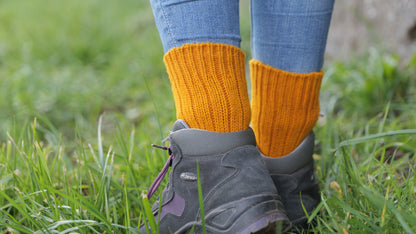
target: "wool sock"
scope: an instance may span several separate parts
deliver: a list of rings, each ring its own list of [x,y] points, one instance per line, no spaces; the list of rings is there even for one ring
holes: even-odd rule
[[[196,128],[210,131],[221,132],[233,132],[247,129],[249,125],[251,112],[245,76],[245,65],[244,63],[245,55],[241,49],[237,47],[229,45],[217,43],[200,43],[196,44],[186,44],[178,48],[172,49],[165,54],[164,60],[171,84],[176,108],[177,118],[182,119],[192,128]]]
[[[264,156],[275,157],[280,157],[286,155],[294,150],[312,130],[319,116],[319,94],[323,72],[315,72],[307,74],[293,73],[280,70],[264,64],[259,61],[251,60],[250,67],[252,90],[252,126],[255,133],[258,147]]]

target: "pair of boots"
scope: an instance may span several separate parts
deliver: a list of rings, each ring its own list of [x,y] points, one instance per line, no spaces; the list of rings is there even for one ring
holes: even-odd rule
[[[262,155],[257,148],[254,133],[250,128],[246,130],[228,133],[220,133],[191,128],[182,120],[177,120],[168,139],[171,145],[165,148],[170,154],[169,160],[164,169],[150,189],[148,196],[152,195],[167,172],[168,166],[172,167],[169,176],[169,182],[163,191],[161,203],[157,202],[153,207],[154,215],[158,223],[160,233],[189,233],[192,229],[194,233],[203,233],[203,227],[201,217],[201,208],[199,203],[197,177],[201,179],[205,227],[206,233],[267,233],[286,232],[294,228],[303,228],[307,226],[307,220],[305,211],[310,214],[320,201],[319,187],[313,171],[313,158],[314,136],[312,131],[293,152],[281,158],[269,158]],[[145,233],[146,228],[143,224],[139,231]],[[199,176],[196,170],[199,165]]]

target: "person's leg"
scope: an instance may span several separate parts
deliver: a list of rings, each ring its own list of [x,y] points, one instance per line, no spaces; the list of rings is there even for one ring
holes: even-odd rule
[[[148,198],[154,193],[171,165],[169,182],[163,192],[160,208],[158,204],[154,204],[154,211],[159,221],[159,233],[188,233],[192,229],[197,233],[202,233],[202,224],[201,220],[197,178],[201,180],[205,217],[205,227],[208,233],[253,233],[274,230],[278,223],[285,229],[290,225],[272,181],[256,147],[256,143],[253,131],[249,127],[251,114],[245,77],[244,54],[239,47],[240,41],[238,15],[238,0],[193,0],[152,0],[152,5],[165,52],[164,60],[172,86],[178,118],[168,139],[170,143],[170,147],[159,147],[169,151],[170,156],[165,166],[149,190]],[[139,231],[144,232],[146,226],[142,225]]]
[[[190,127],[219,132],[229,132],[248,129],[251,114],[244,69],[244,63],[245,55],[239,47],[241,42],[239,27],[239,0],[226,1],[212,0],[150,0],[154,12],[156,25],[159,31],[165,53],[164,59],[172,86],[177,114],[177,118],[185,120]]]
[[[319,116],[319,92],[323,74],[322,69],[323,59],[334,0],[251,0],[252,22],[252,45],[253,59],[250,63],[252,86],[252,127],[255,132],[258,146],[288,213],[289,218],[295,226],[301,228],[307,225],[305,210],[310,214],[320,202],[319,186],[314,173],[312,156],[314,145],[314,137],[312,130]]]
[[[178,47],[188,43],[197,43],[205,42],[218,43],[232,45],[236,47],[240,47],[239,15],[238,0],[227,1],[225,5],[223,1],[209,1],[205,0],[201,1],[191,0],[150,0],[154,15],[156,25],[160,35],[165,53],[167,53],[170,49]]]
[[[310,132],[318,119],[319,111],[319,96],[320,84],[323,73],[321,72],[328,31],[333,7],[333,0],[266,0],[260,1],[252,0],[251,4],[252,24],[252,49],[253,59],[251,63],[252,95],[252,125],[255,132],[259,148],[264,155],[272,157],[284,156],[294,150]]]

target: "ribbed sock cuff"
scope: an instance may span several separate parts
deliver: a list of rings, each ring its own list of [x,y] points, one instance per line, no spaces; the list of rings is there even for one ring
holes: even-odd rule
[[[196,44],[186,44],[181,47],[172,49],[164,56],[164,60],[172,87],[178,119],[184,119],[191,128],[196,128],[218,132],[233,132],[247,129],[249,125],[251,113],[245,76],[245,71],[244,62],[245,56],[242,50],[237,47],[229,45],[212,43],[200,43]]]
[[[319,94],[323,72],[317,72],[306,74],[293,73],[280,70],[264,64],[259,61],[250,60],[250,68],[252,87],[252,126],[255,133],[258,147],[263,154],[270,157],[280,157],[288,154],[296,148],[311,131],[315,124],[319,116]]]

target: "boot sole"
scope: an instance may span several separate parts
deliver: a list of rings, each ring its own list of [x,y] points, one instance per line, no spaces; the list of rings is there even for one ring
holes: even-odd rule
[[[241,234],[262,233],[266,234],[285,233],[291,230],[292,226],[291,227],[290,222],[283,217],[282,216],[280,211],[276,212],[274,212],[266,215],[256,221],[243,229],[243,230],[237,233]]]
[[[284,211],[283,204],[278,200],[278,196],[266,194],[268,195],[259,195],[248,197],[232,202],[225,204],[209,212],[205,218],[205,227],[206,233],[237,233],[241,234],[258,233],[275,233],[279,230],[279,233],[287,232],[291,229],[291,225]],[[188,233],[192,228],[194,233],[203,233],[202,222],[199,220],[187,224],[175,233]]]

